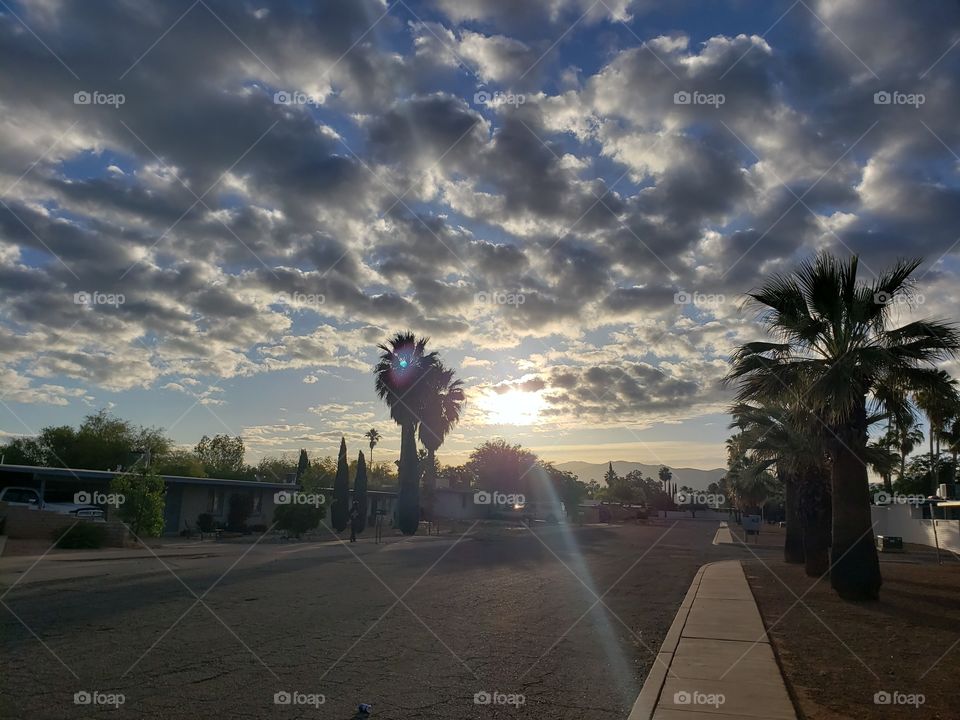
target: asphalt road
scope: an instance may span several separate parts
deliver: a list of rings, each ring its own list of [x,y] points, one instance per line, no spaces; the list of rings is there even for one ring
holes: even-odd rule
[[[716,522],[684,520],[654,526],[552,528],[495,536],[433,538],[375,546],[367,538],[353,546],[258,546],[248,553],[164,559],[170,571],[153,558],[105,564],[87,577],[18,584],[2,599],[9,609],[0,608],[0,718],[115,717],[156,718],[353,718],[359,702],[373,704],[372,718],[579,718],[624,720],[696,570],[704,562],[742,555],[742,551],[711,545]],[[74,694],[100,692],[94,704],[75,705]],[[275,704],[275,693],[291,693],[292,704]],[[123,705],[112,707],[110,694],[123,694]]]

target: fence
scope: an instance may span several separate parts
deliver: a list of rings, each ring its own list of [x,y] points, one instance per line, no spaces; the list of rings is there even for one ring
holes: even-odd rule
[[[936,520],[922,519],[919,515],[921,510],[908,504],[892,504],[883,506],[871,506],[871,512],[875,535],[901,536],[905,543],[919,544],[934,547],[937,539],[941,548],[960,553],[960,520]],[[936,525],[936,538],[934,532],[934,521]]]

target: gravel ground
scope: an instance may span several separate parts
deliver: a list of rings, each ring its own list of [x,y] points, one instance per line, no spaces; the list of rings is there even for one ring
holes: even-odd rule
[[[286,548],[258,548],[209,589],[239,556],[169,560],[176,577],[151,559],[128,564],[106,576],[16,586],[3,600],[14,614],[0,610],[3,667],[0,673],[0,717],[31,719],[110,716],[146,718],[352,718],[358,702],[373,703],[375,718],[512,718],[531,711],[544,718],[625,719],[695,571],[702,563],[738,555],[727,548],[711,546],[716,522],[684,520],[674,525],[560,528],[455,541],[445,538],[376,547],[366,540],[350,548],[338,547],[282,553]],[[74,705],[75,692],[123,693],[121,709]],[[276,705],[274,694],[300,692],[299,701],[325,703]],[[497,702],[485,706],[473,702],[476,693],[490,693]],[[588,589],[603,597],[604,608]],[[200,604],[187,588],[204,598]]]

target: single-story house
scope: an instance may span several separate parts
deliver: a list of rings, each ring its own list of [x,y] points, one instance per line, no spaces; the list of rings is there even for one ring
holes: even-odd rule
[[[187,527],[196,527],[198,514],[207,513],[213,515],[215,522],[226,522],[230,496],[236,493],[249,494],[253,502],[253,511],[247,521],[248,525],[270,525],[273,521],[275,493],[296,489],[294,482],[283,483],[162,475],[167,490],[164,517],[164,535],[177,535]],[[0,487],[19,486],[37,488],[45,502],[74,502],[77,492],[108,494],[111,480],[122,472],[0,464]],[[106,505],[105,509],[108,520],[115,509]]]

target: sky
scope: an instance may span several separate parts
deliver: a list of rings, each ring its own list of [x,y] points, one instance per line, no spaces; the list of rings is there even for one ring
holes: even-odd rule
[[[406,328],[424,337],[465,382],[468,399],[463,419],[437,454],[442,463],[461,463],[476,444],[497,435],[557,462],[624,460],[703,468],[724,466],[730,392],[720,384],[733,347],[762,333],[742,302],[745,292],[821,250],[860,255],[866,280],[900,256],[923,256],[915,302],[897,315],[956,316],[960,233],[960,3],[895,0],[700,1],[606,0],[359,0],[267,2],[263,0],[1,1],[0,18],[0,439],[82,419],[102,407],[139,424],[163,427],[176,442],[191,446],[204,434],[242,435],[251,460],[299,449],[331,456],[343,434],[352,454],[364,446],[362,432],[376,426],[384,436],[374,459],[395,459],[400,434],[372,389],[378,343]]]

